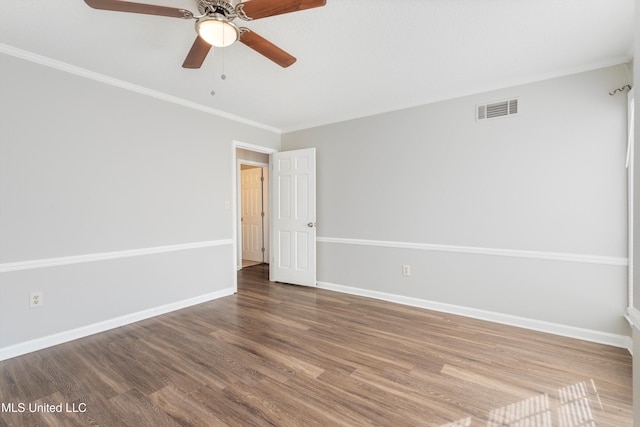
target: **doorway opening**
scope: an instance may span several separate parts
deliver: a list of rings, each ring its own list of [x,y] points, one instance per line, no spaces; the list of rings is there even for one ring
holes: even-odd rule
[[[251,162],[240,160],[239,201],[239,245],[241,253],[241,268],[267,263],[269,259],[268,194],[268,156],[267,163]]]
[[[257,243],[262,240],[259,249],[265,248],[264,257],[259,257],[260,261],[268,268],[270,256],[269,251],[270,222],[269,217],[269,194],[268,190],[269,184],[268,174],[269,170],[269,155],[276,152],[276,149],[246,143],[238,141],[232,141],[232,207],[233,251],[233,279],[234,287],[237,292],[237,272],[243,269],[243,239],[242,226],[243,222],[242,209],[242,169],[260,169],[264,178],[262,194],[263,208],[260,212],[266,213],[262,222],[262,239],[255,238],[253,242]]]
[[[316,156],[315,148],[302,149],[280,152],[276,149],[233,141],[232,146],[232,233],[233,237],[232,250],[234,291],[237,292],[237,272],[242,270],[243,247],[242,225],[245,221],[242,215],[242,164],[263,168],[268,165],[268,169],[262,169],[262,174],[266,170],[269,176],[264,178],[267,195],[263,195],[263,200],[267,201],[268,206],[262,211],[267,219],[263,221],[263,241],[266,255],[262,259],[268,269],[269,281],[273,281],[310,286],[316,286],[316,192],[315,184]],[[270,188],[272,181],[277,183]],[[258,236],[255,241],[260,241]],[[244,168],[248,170],[255,168]]]

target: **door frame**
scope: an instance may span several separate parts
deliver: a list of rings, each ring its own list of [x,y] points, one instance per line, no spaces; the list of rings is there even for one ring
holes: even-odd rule
[[[237,292],[238,250],[239,243],[238,240],[238,220],[239,210],[238,206],[239,200],[239,192],[238,188],[239,176],[239,169],[238,160],[236,152],[238,148],[250,151],[267,154],[269,155],[279,151],[274,148],[266,147],[236,140],[232,140],[231,160],[232,178],[232,201],[231,205],[232,209],[232,252],[231,256],[232,276],[232,280],[234,292]],[[269,215],[270,219],[272,207],[270,203],[268,207]],[[269,233],[271,233],[271,223],[268,226]],[[241,268],[241,260],[240,265]]]
[[[242,214],[242,194],[241,167],[242,165],[255,166],[261,168],[268,168],[270,164],[240,159],[237,159],[237,164],[236,168],[237,172],[237,186],[236,191],[239,197],[236,199],[238,200],[236,217],[238,246],[236,256],[237,270],[242,269],[242,253],[243,249],[242,244],[242,224],[241,220]],[[269,223],[263,223],[263,237],[265,232],[269,234]],[[263,187],[261,191],[261,198],[264,198],[264,180],[263,182]],[[269,212],[269,202],[267,199],[267,221],[269,218],[268,214]],[[267,181],[266,186],[270,185]],[[263,245],[264,243],[264,236],[263,238]]]
[[[628,117],[627,129],[628,133],[626,166],[627,168],[627,192],[628,214],[627,222],[628,244],[628,266],[627,289],[628,304],[627,311],[633,309],[634,305],[634,228],[634,197],[635,155],[635,136],[636,132],[635,127],[635,99],[633,87],[627,93]]]

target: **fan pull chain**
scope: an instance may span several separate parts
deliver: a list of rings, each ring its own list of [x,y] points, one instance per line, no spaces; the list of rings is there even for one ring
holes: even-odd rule
[[[215,73],[216,72],[212,73],[212,88],[211,93],[210,91],[211,96],[215,96],[216,92],[215,91],[215,81],[216,81],[215,77]],[[214,55],[211,55],[212,59]],[[215,67],[215,62],[214,65]]]
[[[221,79],[224,80],[226,79],[225,68],[225,52],[224,54],[225,49],[223,47],[222,52],[222,70]]]
[[[221,80],[226,80],[227,77],[225,73],[225,57],[224,48],[221,48],[223,49],[219,49],[222,51],[221,56],[221,60],[222,72],[220,76]],[[211,96],[215,96],[216,92],[215,91],[215,70],[214,73],[214,77],[212,81],[212,88],[211,93],[210,91]],[[214,66],[215,68],[215,64],[214,62]]]

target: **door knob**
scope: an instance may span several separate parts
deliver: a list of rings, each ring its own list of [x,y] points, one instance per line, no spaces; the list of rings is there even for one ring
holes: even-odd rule
[[[310,222],[306,225],[310,228],[313,228],[316,224],[317,223]]]

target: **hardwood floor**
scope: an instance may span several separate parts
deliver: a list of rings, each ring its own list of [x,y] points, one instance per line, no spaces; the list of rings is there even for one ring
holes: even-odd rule
[[[63,426],[90,425],[113,426],[438,426],[526,426],[533,427],[632,426],[631,358],[626,350],[445,314],[322,290],[267,282],[267,265],[260,265],[240,271],[238,294],[5,361],[0,362],[0,426]]]

